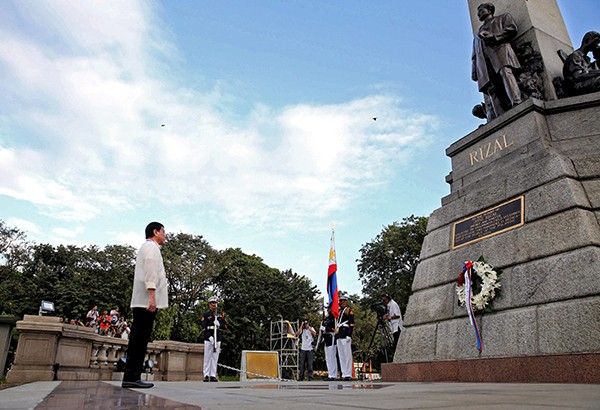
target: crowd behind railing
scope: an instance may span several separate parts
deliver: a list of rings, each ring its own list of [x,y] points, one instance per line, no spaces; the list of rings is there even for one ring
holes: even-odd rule
[[[98,335],[107,336],[128,340],[131,329],[125,317],[121,315],[118,308],[114,308],[109,311],[105,310],[99,311],[97,305],[94,305],[87,313],[83,322],[79,319],[63,319],[65,323],[93,328]]]

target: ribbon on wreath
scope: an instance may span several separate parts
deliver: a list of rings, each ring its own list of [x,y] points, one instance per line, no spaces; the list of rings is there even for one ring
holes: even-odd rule
[[[483,343],[481,339],[480,332],[478,328],[472,304],[472,277],[473,261],[467,260],[464,264],[462,273],[459,276],[459,284],[462,278],[464,280],[465,292],[465,304],[467,311],[470,323],[473,327],[475,333],[476,339],[476,346],[479,352],[481,353],[483,349]]]

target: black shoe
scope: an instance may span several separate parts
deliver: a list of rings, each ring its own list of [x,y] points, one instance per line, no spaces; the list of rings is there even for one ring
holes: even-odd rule
[[[210,382],[218,382],[218,379],[215,377],[210,377]]]
[[[209,382],[210,380],[209,376],[205,376],[203,380],[205,382]]]
[[[123,381],[121,385],[122,388],[140,388],[142,389],[147,388],[151,388],[155,385],[153,383],[145,382],[141,380],[140,380],[132,382],[133,381]]]
[[[346,381],[352,381],[352,378],[350,377],[344,377],[343,380]]]

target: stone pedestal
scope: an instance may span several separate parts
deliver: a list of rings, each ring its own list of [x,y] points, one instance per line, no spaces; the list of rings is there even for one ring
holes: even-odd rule
[[[156,347],[161,350],[160,361],[158,365],[158,370],[163,380],[168,381],[203,380],[203,356],[204,348],[203,344],[193,344],[171,341],[161,341],[155,343]]]
[[[393,364],[384,365],[384,380],[427,380],[425,373],[450,380],[470,381],[460,369],[467,365],[475,369],[471,374],[486,374],[482,369],[503,368],[503,375],[489,375],[479,381],[523,381],[521,367],[534,362],[538,377],[529,376],[527,381],[550,381],[557,358],[567,357],[565,363],[581,363],[582,358],[600,365],[600,93],[545,102],[531,99],[451,145],[446,151],[452,160],[452,171],[446,179],[451,184],[451,194],[441,200],[443,206],[431,214],[405,318],[405,330],[401,334]],[[474,333],[468,322],[465,309],[458,306],[455,282],[465,260],[476,260],[483,255],[489,264],[503,270],[500,295],[492,302],[493,312],[477,315],[484,344],[483,353],[479,354],[474,344]],[[454,232],[456,223],[507,201],[520,198],[523,203],[523,224],[501,233],[479,238],[468,244],[456,246]],[[574,373],[567,382],[600,382],[600,366],[579,373],[576,366],[571,366]]]
[[[190,346],[187,356],[186,369],[186,380],[193,380],[197,381],[203,379],[203,368],[204,346],[203,344],[195,344]]]
[[[60,318],[56,317],[45,317],[41,316],[25,315],[24,321],[17,322],[17,328],[20,332],[19,341],[17,348],[13,365],[7,375],[7,381],[14,383],[20,383],[38,380],[53,380],[55,372],[53,366],[56,362],[56,354],[59,337],[62,331],[62,324]]]

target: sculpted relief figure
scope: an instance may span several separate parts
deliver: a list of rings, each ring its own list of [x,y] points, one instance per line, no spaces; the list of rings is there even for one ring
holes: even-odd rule
[[[478,8],[478,17],[482,24],[474,38],[472,61],[472,79],[478,83],[479,91],[483,93],[486,116],[488,121],[492,120],[516,105],[522,102],[521,94],[515,74],[515,70],[520,68],[520,64],[510,42],[517,34],[517,26],[511,15],[507,13],[494,17],[495,7],[492,3],[483,3]]]
[[[598,68],[600,56],[600,33],[594,31],[590,31],[584,35],[581,46],[566,58],[563,68],[563,75],[568,95],[579,95],[593,92],[600,91],[600,66]],[[595,60],[593,63],[587,54],[591,52]]]

